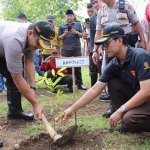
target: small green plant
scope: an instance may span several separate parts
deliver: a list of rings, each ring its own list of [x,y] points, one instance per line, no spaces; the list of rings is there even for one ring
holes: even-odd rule
[[[40,131],[44,130],[44,128],[45,128],[43,124],[36,125],[33,123],[27,127],[27,133],[30,134],[34,134],[35,135]]]
[[[64,68],[59,69],[57,73],[58,74],[56,74],[54,69],[51,70],[52,78],[47,78],[48,74],[46,71],[43,78],[42,76],[41,82],[40,80],[39,84],[42,84],[44,81],[45,83],[46,84],[48,89],[53,90],[54,90],[60,86],[58,85],[59,81],[66,75],[63,72],[64,69],[65,71],[66,67],[62,67]],[[63,103],[63,99],[66,98],[67,98],[69,97],[65,94],[59,89],[58,88],[57,93],[54,93],[50,91],[47,91],[49,95],[49,96],[45,97],[47,98],[51,96],[50,95],[55,95],[56,97],[56,99],[52,98],[50,102],[51,102],[52,106],[50,109],[50,114],[51,114],[55,111],[57,110],[59,116],[63,114],[63,108],[62,108],[57,104]],[[54,117],[54,129],[55,127],[55,115]]]

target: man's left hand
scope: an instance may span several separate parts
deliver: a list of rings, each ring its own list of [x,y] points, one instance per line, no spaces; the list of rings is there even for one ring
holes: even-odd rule
[[[117,124],[118,121],[122,118],[123,114],[120,110],[117,110],[117,111],[113,113],[110,117],[109,123],[111,128],[116,128]]]
[[[72,34],[77,34],[77,31],[76,30],[72,28],[71,31]]]

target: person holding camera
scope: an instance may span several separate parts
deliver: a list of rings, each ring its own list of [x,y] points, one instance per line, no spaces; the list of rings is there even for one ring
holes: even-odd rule
[[[80,39],[82,36],[82,27],[80,23],[81,22],[75,22],[74,19],[74,14],[73,10],[69,9],[66,12],[66,17],[67,23],[63,24],[62,23],[59,27],[59,35],[58,39],[63,41],[62,55],[66,57],[74,57],[81,56],[81,44]],[[78,87],[78,89],[85,90],[87,89],[83,86],[81,71],[81,67],[76,67],[75,70],[76,83]],[[72,74],[72,69],[70,68],[68,68],[68,74]]]
[[[57,45],[53,45],[52,47],[52,51],[49,57],[46,58],[43,62],[40,67],[41,70],[46,71],[47,71],[48,75],[47,73],[47,78],[51,78],[53,83],[59,78],[60,79],[58,83],[55,86],[53,90],[54,93],[58,93],[57,92],[56,86],[59,85],[63,85],[67,84],[67,86],[69,90],[70,93],[73,93],[73,87],[72,87],[73,85],[72,76],[68,74],[68,72],[66,68],[63,69],[63,71],[62,68],[60,68],[56,68],[56,63],[55,58],[59,58],[63,57],[61,55],[61,51],[59,46]],[[61,69],[62,70],[60,73],[61,73],[65,76],[60,76],[59,74],[59,70]],[[52,73],[52,70],[56,71],[55,72],[55,77]]]
[[[139,21],[139,19],[135,11],[132,6],[128,1],[120,0],[101,0],[107,5],[104,5],[98,13],[97,18],[96,32],[95,37],[95,41],[96,41],[101,37],[102,33],[102,29],[107,26],[118,25],[122,27],[126,34],[128,38],[127,41],[130,42],[130,46],[134,46],[138,39],[138,35],[139,35],[141,41],[141,45],[140,46],[144,49],[146,49],[146,43],[141,25]],[[93,60],[96,65],[98,61],[101,53],[102,53],[101,49],[102,48],[97,45],[94,45],[93,54]],[[101,114],[106,117],[110,117],[113,114],[114,110],[113,104],[111,102],[109,110]],[[134,27],[138,34],[135,33],[136,32],[131,32],[132,30],[131,24]],[[106,56],[106,63],[108,64],[110,60],[109,59],[107,55]]]

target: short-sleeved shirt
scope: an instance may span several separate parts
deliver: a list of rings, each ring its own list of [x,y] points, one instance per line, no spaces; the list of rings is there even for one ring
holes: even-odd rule
[[[97,21],[96,30],[102,30],[104,27],[113,25],[116,24],[114,25],[119,25],[124,29],[125,33],[127,33],[131,32],[131,27],[130,23],[133,24],[134,24],[139,21],[139,19],[135,11],[128,1],[125,1],[125,7],[124,12],[121,12],[119,9],[119,3],[118,1],[120,0],[116,0],[113,7],[110,8],[106,5],[103,6],[99,11],[97,17]]]
[[[22,74],[23,69],[22,64],[22,63],[21,53],[25,53],[24,54],[27,59],[33,60],[34,56],[34,51],[29,50],[29,49],[27,46],[27,32],[30,24],[28,23],[22,23],[9,21],[5,21],[0,23],[0,57],[5,57],[6,59],[7,67],[9,71],[9,72],[17,74]]]
[[[81,45],[80,38],[78,35],[72,34],[68,34],[68,36],[67,34],[63,40],[63,50],[79,50],[81,49]],[[71,25],[72,28],[81,33],[82,33],[82,27],[80,23],[81,22],[73,22]],[[57,35],[62,36],[60,35],[64,34],[65,30],[68,29],[68,25],[66,22],[65,24],[61,24],[59,27],[59,34]]]
[[[141,89],[140,88],[139,82],[142,81],[150,79],[150,53],[140,48],[135,48],[128,46],[128,47],[124,63],[123,66],[117,58],[113,58],[110,62],[106,67],[102,75],[101,76],[99,81],[106,83],[107,83],[114,78],[118,78],[129,85],[135,92],[137,92]]]

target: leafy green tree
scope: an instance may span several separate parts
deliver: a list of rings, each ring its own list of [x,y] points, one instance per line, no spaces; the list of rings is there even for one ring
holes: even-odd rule
[[[27,17],[32,21],[30,22],[37,20],[41,20],[45,19],[46,16],[50,14],[54,15],[55,19],[56,25],[58,25],[61,23],[65,22],[65,13],[68,8],[73,9],[74,11],[78,10],[79,6],[81,6],[86,5],[81,1],[83,0],[1,0],[1,2],[2,6],[3,6],[0,14],[1,18],[3,18],[6,20],[16,20],[17,13],[18,14],[22,12],[25,13]],[[78,16],[77,18],[78,18],[82,19]]]

